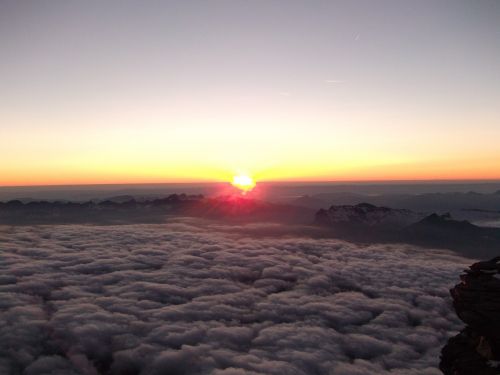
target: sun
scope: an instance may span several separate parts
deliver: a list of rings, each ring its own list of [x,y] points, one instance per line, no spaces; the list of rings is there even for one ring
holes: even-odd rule
[[[255,182],[250,176],[246,175],[237,175],[233,177],[232,184],[234,186],[241,190],[244,193],[251,191],[255,186],[256,184]]]

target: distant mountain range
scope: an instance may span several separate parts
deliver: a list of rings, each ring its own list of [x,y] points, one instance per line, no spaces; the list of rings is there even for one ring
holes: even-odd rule
[[[406,209],[395,209],[384,207],[379,207],[365,203],[355,205],[332,206],[327,210],[321,209],[316,213],[315,220],[317,224],[329,228],[337,237],[358,242],[397,242],[414,244],[426,247],[448,248],[470,257],[476,258],[496,256],[500,254],[500,228],[490,228],[477,226],[465,220],[454,220],[450,214],[438,214],[434,213],[426,216]]]
[[[214,198],[207,198],[202,195],[173,194],[163,198],[137,201],[133,196],[118,196],[99,201],[76,202],[54,201],[26,201],[14,200],[6,202],[0,202],[0,224],[9,225],[64,224],[77,223],[114,224],[141,223],[152,223],[163,222],[170,216],[189,216],[222,220],[229,219],[233,222],[264,221],[275,221],[289,223],[311,223],[315,210],[302,207],[272,203],[238,196],[222,196]]]
[[[345,192],[322,193],[318,194],[302,196],[287,200],[286,203],[296,205],[317,209],[341,204],[346,205],[355,205],[361,203],[368,203],[373,205],[408,209],[420,212],[433,212],[442,213],[467,209],[475,209],[500,211],[500,191],[490,194],[485,194],[471,191],[466,193],[460,192],[436,193],[412,194],[378,194],[374,195]]]
[[[331,206],[328,210],[320,209],[316,214],[316,222],[333,226],[347,226],[354,225],[360,227],[375,227],[396,228],[403,227],[416,222],[426,216],[406,209],[394,209],[386,207],[379,207],[366,203],[362,203],[355,205],[347,205]]]
[[[202,195],[173,194],[164,198],[139,201],[128,195],[114,197],[99,201],[76,202],[18,201],[0,202],[0,225],[76,224],[80,223],[107,224],[154,223],[165,222],[169,217],[184,216],[227,221],[231,223],[266,222],[274,222],[285,224],[303,225],[302,229],[294,228],[305,235],[340,238],[359,243],[392,243],[399,242],[431,247],[452,249],[464,255],[475,258],[490,257],[500,254],[500,228],[481,227],[464,220],[455,220],[448,214],[428,214],[400,208],[392,208],[365,203],[353,205],[334,205],[327,209],[315,209],[287,204],[272,203],[240,196],[222,196],[214,198],[207,198]]]

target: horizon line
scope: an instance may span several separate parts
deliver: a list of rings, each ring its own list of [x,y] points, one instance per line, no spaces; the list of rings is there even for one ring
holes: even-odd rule
[[[476,183],[481,184],[496,183],[500,183],[500,178],[496,179],[396,179],[384,180],[380,179],[368,180],[302,180],[298,179],[284,180],[267,180],[255,181],[259,184],[348,184],[384,184],[427,183]],[[69,184],[44,184],[22,185],[0,185],[0,189],[13,188],[26,188],[71,187],[119,186],[133,186],[156,185],[205,185],[230,184],[230,181],[221,180],[211,181],[201,180],[199,181],[186,181],[164,182],[135,182],[93,183]]]

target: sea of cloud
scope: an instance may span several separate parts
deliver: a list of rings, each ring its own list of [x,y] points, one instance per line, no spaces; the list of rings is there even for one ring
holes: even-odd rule
[[[332,239],[305,238],[296,230],[287,235],[285,230],[268,225],[231,226],[186,219],[164,225],[0,227],[0,374],[94,375],[99,374],[147,375],[200,374],[238,375],[243,374],[336,374],[340,375],[375,374],[441,374],[437,369],[440,349],[462,326],[451,308],[448,289],[457,283],[460,272],[473,261],[445,252],[404,245],[359,245]]]

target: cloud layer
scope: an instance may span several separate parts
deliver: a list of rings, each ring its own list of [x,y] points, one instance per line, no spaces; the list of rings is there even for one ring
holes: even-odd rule
[[[445,252],[400,245],[360,246],[336,240],[303,238],[296,234],[289,236],[268,236],[263,226],[230,227],[191,220],[163,225],[0,227],[0,374],[90,374],[215,374],[224,375],[257,374],[333,374],[340,375],[377,374],[440,374],[436,367],[441,346],[463,326],[450,307],[448,289],[457,282],[458,273],[471,261]],[[257,235],[262,228],[267,235]]]

